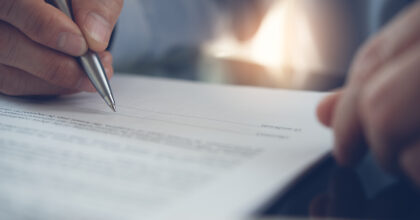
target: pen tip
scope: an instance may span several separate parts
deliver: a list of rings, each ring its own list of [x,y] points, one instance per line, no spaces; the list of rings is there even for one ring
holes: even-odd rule
[[[111,96],[107,96],[103,97],[106,103],[111,109],[113,112],[116,112],[116,107],[115,102],[112,96],[111,94]]]
[[[114,112],[116,112],[116,107],[114,103],[113,105],[112,103],[111,108],[113,111]]]

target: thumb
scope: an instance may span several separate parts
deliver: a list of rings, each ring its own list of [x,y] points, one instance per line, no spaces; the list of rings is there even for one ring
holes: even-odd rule
[[[319,121],[326,126],[329,127],[331,126],[333,116],[336,104],[340,97],[343,91],[342,89],[341,89],[325,97],[319,104],[317,108],[317,116]]]
[[[76,22],[79,26],[81,30],[85,37],[90,49],[97,52],[103,51],[107,48],[110,38],[111,34],[119,16],[123,5],[123,0],[72,0],[72,5],[74,17]]]

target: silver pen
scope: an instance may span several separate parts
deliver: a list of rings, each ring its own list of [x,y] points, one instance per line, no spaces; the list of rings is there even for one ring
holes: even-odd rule
[[[109,107],[115,112],[116,112],[115,100],[114,99],[110,85],[103,66],[98,56],[94,51],[88,50],[86,54],[83,55],[78,58],[80,63],[91,82],[101,96]],[[74,21],[73,15],[71,10],[71,6],[68,0],[54,0],[56,7],[66,14],[69,17]]]

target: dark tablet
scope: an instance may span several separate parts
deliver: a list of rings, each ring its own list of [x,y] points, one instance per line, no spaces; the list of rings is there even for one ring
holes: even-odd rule
[[[271,217],[328,217],[348,219],[372,219],[385,220],[394,219],[398,220],[409,219],[420,219],[420,190],[409,183],[399,178],[392,177],[381,170],[375,163],[369,154],[358,167],[350,169],[338,167],[334,160],[330,157],[320,163],[301,178],[286,191],[279,193],[258,212],[258,216],[264,218]]]

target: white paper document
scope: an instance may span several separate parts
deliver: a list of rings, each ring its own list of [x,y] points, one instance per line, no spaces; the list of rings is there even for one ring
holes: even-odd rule
[[[0,96],[0,219],[214,219],[239,219],[249,216],[275,194],[327,153],[331,146],[331,134],[316,121],[315,108],[324,93],[290,91],[258,88],[216,85],[140,77],[118,74],[111,80],[117,106],[117,113],[112,113],[98,95],[85,93],[50,99],[29,99]]]

